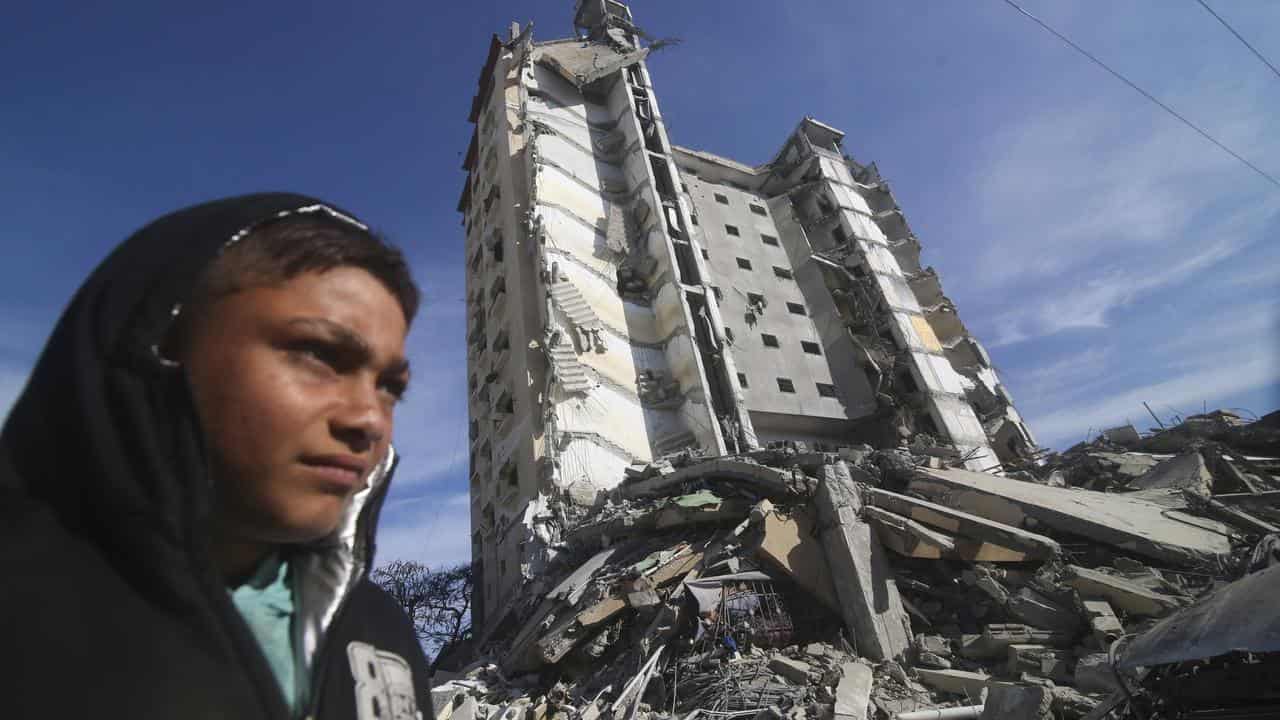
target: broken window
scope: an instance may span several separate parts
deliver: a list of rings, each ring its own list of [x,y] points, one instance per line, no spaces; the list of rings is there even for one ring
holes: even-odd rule
[[[495,404],[494,409],[495,414],[504,415],[511,415],[514,411],[514,400],[509,392],[504,391]]]
[[[761,239],[764,244],[772,246],[779,246],[779,242],[778,238],[767,234],[761,234]]]
[[[835,385],[826,383],[816,383],[817,390],[820,397],[833,398],[837,398],[837,393]]]
[[[776,378],[778,387],[780,392],[794,394],[795,390],[794,384],[792,380],[787,378],[780,378]]]
[[[742,388],[748,388],[749,384],[747,378],[747,376],[743,373],[737,373],[737,377],[739,384]]]
[[[747,293],[748,305],[757,306],[762,309],[767,306],[767,300],[761,293]]]
[[[786,303],[789,313],[807,317],[807,310],[803,304],[791,302]]]
[[[700,249],[701,253],[701,254],[704,259],[705,260],[709,260],[709,254],[705,247]]]
[[[725,229],[726,233],[731,236],[738,237],[740,236],[740,230],[735,226],[726,224]]]
[[[509,461],[503,465],[499,475],[499,481],[505,486],[514,488],[519,486],[519,478],[516,463]]]
[[[749,259],[738,257],[736,260],[737,266],[741,269],[748,270],[752,270],[752,265]]]
[[[761,333],[762,341],[765,347],[778,348],[780,344],[777,336],[771,334]]]
[[[808,354],[818,355],[822,354],[819,343],[810,341],[801,341],[801,345],[804,352]]]
[[[774,265],[773,269],[775,276],[784,279],[793,279],[793,274],[791,270]]]
[[[767,212],[764,207],[753,203],[749,203],[748,207],[752,213],[761,216],[767,216]]]
[[[728,205],[728,200],[725,195],[719,193],[715,193],[714,196],[716,202],[718,203]]]

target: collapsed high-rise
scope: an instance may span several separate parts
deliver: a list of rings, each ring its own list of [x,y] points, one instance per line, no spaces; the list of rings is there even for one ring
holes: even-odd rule
[[[628,467],[682,451],[724,456],[780,441],[801,441],[811,446],[935,444],[958,449],[962,466],[987,472],[1027,459],[1036,447],[982,346],[969,335],[932,269],[919,265],[920,245],[874,164],[862,165],[844,153],[841,131],[805,117],[771,160],[757,167],[670,144],[645,60],[648,51],[626,5],[606,0],[579,0],[573,20],[580,36],[536,43],[528,26],[490,44],[469,118],[476,124],[464,166],[469,174],[459,205],[465,227],[472,537],[476,627],[494,622],[549,559],[574,505],[590,506],[622,481]]]

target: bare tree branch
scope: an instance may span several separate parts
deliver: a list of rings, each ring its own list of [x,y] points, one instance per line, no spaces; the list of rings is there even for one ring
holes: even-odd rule
[[[434,570],[420,563],[398,560],[373,570],[370,578],[385,590],[405,611],[412,621],[417,635],[429,654],[433,656],[448,644],[464,638],[470,633],[470,607],[473,581],[470,565],[460,565]]]

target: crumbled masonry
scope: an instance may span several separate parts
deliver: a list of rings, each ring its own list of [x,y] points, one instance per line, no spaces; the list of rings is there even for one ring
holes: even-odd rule
[[[1280,412],[1250,423],[1218,411],[1155,434],[1111,433],[1051,457],[1016,480],[949,467],[934,454],[859,446],[825,454],[794,443],[727,457],[702,458],[686,453],[630,470],[624,480],[564,533],[554,559],[490,631],[443,652],[433,676],[436,720],[628,720],[752,718],[843,720],[931,717],[1012,718],[1192,717],[1196,710],[1280,710],[1280,615],[1269,608],[1280,589],[1280,537],[1259,531],[1280,522]],[[1211,502],[1236,511],[1239,517],[1214,511]],[[1141,466],[1147,471],[1125,475],[1116,468]]]
[[[435,665],[435,720],[899,720],[1239,716],[1280,700],[1280,614],[1270,609],[1280,587],[1280,412],[1252,422],[1219,410],[1145,433],[1124,425],[1057,455],[1038,448],[985,348],[970,334],[879,169],[847,154],[842,131],[806,116],[768,162],[753,165],[672,144],[646,59],[670,41],[650,42],[621,1],[576,0],[572,37],[535,41],[532,27],[514,24],[505,42],[494,35],[477,86],[459,210],[466,233],[467,339],[474,635],[442,652]]]

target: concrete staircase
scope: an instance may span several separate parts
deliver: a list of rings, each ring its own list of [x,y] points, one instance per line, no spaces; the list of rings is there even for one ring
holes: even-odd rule
[[[585,368],[578,360],[577,353],[571,344],[563,341],[549,349],[549,355],[556,377],[565,391],[571,393],[584,393],[590,390],[594,385]]]
[[[561,279],[551,285],[550,290],[553,300],[568,317],[578,330],[585,331],[599,331],[602,326],[599,318],[583,297],[578,289],[569,281]]]

